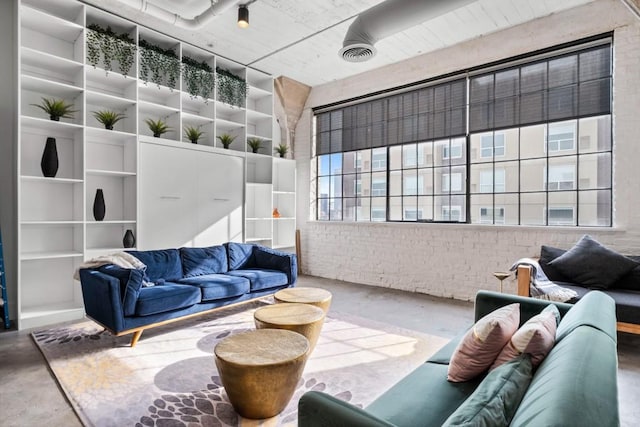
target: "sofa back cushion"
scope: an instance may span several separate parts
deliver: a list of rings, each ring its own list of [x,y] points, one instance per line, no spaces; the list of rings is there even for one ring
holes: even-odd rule
[[[254,254],[253,252],[255,245],[242,243],[229,242],[225,244],[227,249],[228,261],[228,269],[232,270],[252,268],[256,266]]]
[[[162,250],[138,251],[126,251],[137,258],[147,266],[145,273],[145,280],[152,282],[156,282],[162,279],[168,281],[180,279],[183,275],[182,266],[178,249],[166,249]]]
[[[589,326],[579,326],[557,343],[538,368],[511,422],[510,426],[588,426],[611,427],[620,425],[618,402],[617,379],[617,360],[616,343],[606,333]],[[616,323],[611,318],[610,323]]]
[[[614,342],[617,340],[616,327],[616,323],[615,302],[611,297],[600,291],[589,291],[564,315],[556,331],[556,341],[561,341],[575,329],[580,326],[586,325],[600,330],[609,336]]]
[[[616,288],[629,290],[640,291],[640,266],[636,267],[617,281],[611,288]],[[640,256],[626,256],[635,261],[640,263]]]
[[[192,277],[211,274],[226,273],[228,270],[227,252],[224,246],[215,246],[200,248],[192,248],[186,247],[180,248],[180,255],[184,277]]]

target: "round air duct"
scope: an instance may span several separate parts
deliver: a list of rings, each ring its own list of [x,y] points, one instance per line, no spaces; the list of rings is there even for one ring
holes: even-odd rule
[[[372,44],[362,43],[352,43],[345,46],[339,51],[340,56],[345,60],[349,62],[363,62],[368,60],[372,58],[376,55],[377,51]]]

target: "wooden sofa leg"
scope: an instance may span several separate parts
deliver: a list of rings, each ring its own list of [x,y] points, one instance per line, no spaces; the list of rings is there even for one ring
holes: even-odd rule
[[[143,330],[139,330],[134,332],[131,340],[130,347],[134,347],[137,343],[141,336],[143,332]]]

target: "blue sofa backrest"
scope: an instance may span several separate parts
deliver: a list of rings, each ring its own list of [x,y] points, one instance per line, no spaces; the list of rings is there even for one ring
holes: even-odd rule
[[[226,245],[228,256],[228,266],[229,270],[234,270],[252,268],[256,266],[256,263],[254,255],[254,244],[239,243],[233,242],[229,242],[224,244]]]
[[[178,249],[165,249],[161,250],[137,251],[126,251],[130,254],[134,256],[147,266],[145,273],[145,281],[155,282],[161,279],[168,281],[179,279],[183,277],[183,271],[180,256]]]
[[[191,277],[211,274],[224,273],[229,270],[228,265],[227,251],[225,247],[221,245],[201,248],[184,247],[179,249],[182,262],[184,277]]]

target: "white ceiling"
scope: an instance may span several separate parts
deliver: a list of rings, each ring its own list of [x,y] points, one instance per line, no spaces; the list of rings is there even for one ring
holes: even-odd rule
[[[258,0],[249,5],[250,25],[246,30],[236,26],[237,6],[232,7],[199,30],[190,30],[171,25],[164,21],[145,14],[130,5],[140,5],[141,0],[83,0],[88,3],[198,46],[206,48],[217,54],[277,76],[283,75],[312,86],[343,78],[487,34],[534,19],[587,3],[594,0],[479,0],[382,40],[376,44],[378,54],[368,62],[352,63],[345,61],[337,55],[348,27],[358,14],[381,2],[381,0]],[[188,19],[198,15],[211,5],[211,0],[146,0],[151,3]]]

